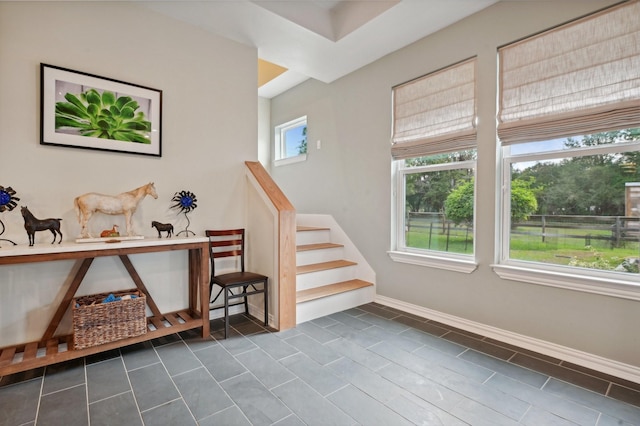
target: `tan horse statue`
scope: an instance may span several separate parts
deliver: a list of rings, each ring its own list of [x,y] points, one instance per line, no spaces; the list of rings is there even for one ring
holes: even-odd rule
[[[111,215],[124,214],[126,223],[126,231],[128,236],[134,236],[131,220],[133,214],[136,210],[139,203],[146,195],[151,195],[154,199],[158,198],[153,181],[136,189],[113,196],[94,193],[89,193],[79,196],[74,199],[74,206],[78,220],[81,226],[81,238],[92,238],[87,229],[87,224],[93,213],[99,212]]]

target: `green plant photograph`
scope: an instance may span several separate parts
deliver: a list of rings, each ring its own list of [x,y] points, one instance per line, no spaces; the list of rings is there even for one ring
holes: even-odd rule
[[[60,129],[73,130],[83,136],[146,144],[150,144],[151,122],[147,120],[144,112],[138,110],[140,106],[137,101],[129,96],[117,96],[111,91],[98,92],[98,90],[91,88],[77,95],[67,92],[64,97],[67,102],[57,102],[55,108],[55,124],[56,132]]]

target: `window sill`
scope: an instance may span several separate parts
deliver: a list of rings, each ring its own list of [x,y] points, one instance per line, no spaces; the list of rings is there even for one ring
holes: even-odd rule
[[[274,166],[277,167],[281,166],[295,163],[299,162],[306,161],[307,157],[307,154],[302,154],[297,156],[276,160],[274,162]]]
[[[388,253],[393,261],[397,262],[429,267],[465,273],[471,273],[477,268],[477,264],[473,261],[460,258],[446,257],[439,257],[413,253],[396,251],[389,251]]]
[[[584,275],[549,270],[535,269],[529,267],[493,264],[492,267],[494,271],[500,278],[534,284],[554,287],[597,294],[626,299],[640,301],[640,285],[635,282]]]

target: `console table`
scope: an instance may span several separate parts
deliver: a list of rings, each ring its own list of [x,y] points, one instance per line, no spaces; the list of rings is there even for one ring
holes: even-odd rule
[[[0,348],[0,376],[10,374],[85,356],[187,330],[202,327],[202,337],[206,337],[210,334],[209,323],[209,240],[205,237],[174,237],[165,239],[153,238],[117,242],[79,243],[67,243],[51,245],[40,244],[32,247],[20,246],[0,249],[0,265],[7,265],[75,259],[77,265],[71,270],[73,275],[63,298],[40,340],[3,348]],[[117,256],[122,262],[137,288],[146,295],[147,305],[153,314],[147,318],[147,330],[145,334],[79,350],[73,349],[73,335],[54,335],[84,277],[95,258],[104,256]],[[177,250],[188,250],[188,278],[189,302],[188,308],[175,312],[164,313],[160,311],[128,256],[134,254],[161,252]]]

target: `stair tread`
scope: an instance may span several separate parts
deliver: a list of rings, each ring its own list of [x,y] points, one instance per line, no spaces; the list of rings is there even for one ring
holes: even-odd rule
[[[297,266],[296,270],[296,274],[301,274],[332,269],[337,268],[350,266],[357,265],[357,263],[352,261],[344,260],[336,260],[332,261]]]
[[[327,227],[323,227],[305,226],[297,226],[296,229],[296,231],[302,232],[307,231],[316,231],[325,230],[329,230],[331,229]]]
[[[345,246],[341,244],[331,243],[313,243],[315,244],[310,244],[300,245],[296,246],[296,250],[299,252],[304,251],[317,250],[321,249],[334,248],[344,247]]]
[[[373,283],[358,279],[353,279],[345,281],[299,291],[296,292],[296,302],[299,303],[305,302],[333,295],[366,287],[373,286]]]

